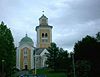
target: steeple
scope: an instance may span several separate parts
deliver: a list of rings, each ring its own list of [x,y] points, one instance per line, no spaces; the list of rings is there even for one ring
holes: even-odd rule
[[[43,13],[41,17],[39,19],[39,24],[40,26],[44,26],[48,25],[48,18],[44,15],[44,11],[42,11]]]
[[[48,23],[48,19],[43,13],[42,15],[39,19],[39,26],[36,26],[37,36],[37,48],[46,48],[50,47],[50,43],[52,42],[52,25],[51,27]],[[44,14],[44,11],[43,12]]]

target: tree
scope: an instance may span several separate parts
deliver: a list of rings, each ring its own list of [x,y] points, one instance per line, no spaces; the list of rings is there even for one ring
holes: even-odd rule
[[[98,43],[96,38],[92,37],[87,35],[87,36],[80,41],[77,42],[74,47],[75,56],[75,60],[76,62],[80,60],[83,61],[87,61],[89,66],[91,66],[91,70],[89,71],[88,72],[87,76],[93,77],[97,75],[99,75],[99,71],[100,71],[98,68],[100,68],[100,62],[99,64],[100,59],[99,61],[100,49],[100,44]],[[84,68],[85,66],[87,64],[84,64]],[[79,62],[77,64],[81,65],[79,63]],[[86,70],[88,70],[87,68]],[[77,71],[79,71],[78,69]]]
[[[99,43],[100,41],[100,33],[99,31],[96,35],[96,38]]]
[[[3,67],[4,65],[4,68],[0,69],[0,73],[2,74],[2,69],[4,69],[4,75],[5,73],[7,77],[9,77],[9,76],[11,73],[12,68],[15,66],[15,50],[14,43],[12,42],[14,42],[12,34],[10,30],[11,29],[8,29],[6,25],[2,22],[1,21],[0,28],[0,67]],[[5,62],[2,62],[3,61]]]
[[[47,63],[49,68],[53,69],[53,71],[58,72],[67,72],[69,69],[70,61],[68,57],[68,51],[67,50],[63,50],[63,48],[56,47],[58,46],[54,43],[51,43],[51,45],[48,49],[49,53],[47,55]]]
[[[69,70],[70,60],[68,57],[68,51],[67,50],[63,50],[63,48],[60,48],[59,51],[59,55],[57,61],[58,63],[56,64],[60,64],[59,65],[58,69],[61,71],[66,72]]]
[[[47,60],[48,67],[54,70],[55,71],[57,71],[57,65],[58,67],[57,62],[57,60],[59,52],[59,48],[57,47],[55,43],[51,43],[51,45],[48,49],[49,52],[47,56],[48,57]]]
[[[95,52],[94,53],[95,49],[97,51],[96,46],[97,48],[97,40],[94,38],[90,36],[86,36],[86,37],[81,40],[83,41],[78,41],[78,43],[76,43],[74,47],[75,57],[77,59],[81,59],[86,60],[84,59],[88,60],[91,60],[97,57],[95,54],[94,56]],[[96,52],[96,53],[97,53],[98,52]],[[90,53],[91,53],[91,54],[90,55]]]
[[[90,63],[88,61],[84,60],[77,60],[75,63],[75,70],[76,72],[75,73],[76,77],[89,77],[88,73],[90,72],[91,68]]]

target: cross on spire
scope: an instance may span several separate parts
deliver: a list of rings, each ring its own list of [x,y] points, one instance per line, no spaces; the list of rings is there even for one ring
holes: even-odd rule
[[[44,11],[42,11],[42,12],[44,16]]]

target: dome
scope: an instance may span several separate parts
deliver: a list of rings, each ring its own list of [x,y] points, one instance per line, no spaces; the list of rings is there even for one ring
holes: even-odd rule
[[[33,42],[31,38],[27,36],[27,33],[25,37],[21,39],[20,44],[20,45],[24,44],[28,44],[33,46]]]

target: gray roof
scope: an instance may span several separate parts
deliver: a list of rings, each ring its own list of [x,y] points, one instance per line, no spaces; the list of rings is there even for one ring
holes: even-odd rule
[[[40,26],[36,26],[35,30],[37,31],[38,28],[51,28],[52,30],[53,26],[47,25],[43,26],[39,25]]]
[[[43,14],[39,19],[39,20],[42,19],[49,19]]]
[[[39,55],[43,52],[44,48],[37,48],[35,49],[36,53],[35,51],[36,55]]]

